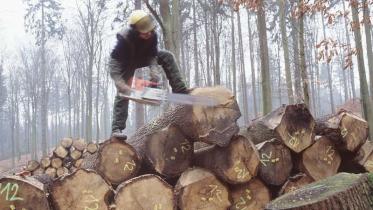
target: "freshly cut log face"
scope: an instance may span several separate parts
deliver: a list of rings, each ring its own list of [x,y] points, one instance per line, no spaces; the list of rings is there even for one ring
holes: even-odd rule
[[[264,209],[265,205],[269,203],[271,198],[271,195],[269,190],[268,189],[259,179],[255,178],[256,179],[253,179],[249,182],[244,184],[236,185],[231,187],[231,195],[233,202],[232,207],[231,205],[230,210],[260,210]]]
[[[49,210],[50,208],[46,194],[44,191],[44,185],[40,182],[33,178],[28,177],[9,176],[0,179],[0,209],[3,210],[40,210]]]
[[[68,149],[72,146],[73,142],[73,139],[71,138],[63,138],[60,143],[60,145],[67,149]]]
[[[258,149],[260,157],[259,175],[265,183],[272,185],[280,185],[284,183],[290,175],[293,165],[290,149],[282,144],[282,142],[276,139],[271,139],[273,140],[266,141],[260,144],[256,145]]]
[[[91,142],[91,144],[90,142],[87,146],[87,151],[92,154],[96,152],[97,152],[98,149],[98,145],[96,144]]]
[[[32,172],[39,168],[40,165],[39,162],[38,162],[34,160],[30,160],[30,162],[29,160],[26,166],[26,170]]]
[[[317,137],[316,142],[310,147],[305,150],[302,155],[301,166],[301,170],[303,171],[316,181],[336,174],[341,163],[341,158],[333,143],[329,139],[325,137]]]
[[[57,169],[58,168],[60,168],[62,166],[63,162],[60,158],[53,158],[51,161],[51,166]]]
[[[64,158],[68,155],[68,150],[62,146],[57,146],[59,147],[55,148],[54,152],[55,156],[63,159]]]
[[[276,209],[309,210],[313,210],[328,209],[332,210],[349,209],[360,209],[358,210],[372,209],[373,197],[373,188],[371,183],[369,183],[369,179],[367,174],[355,174],[341,173],[334,176],[312,183],[294,191],[277,198],[267,205],[266,209]]]
[[[80,169],[75,172],[60,179],[53,183],[51,187],[51,198],[55,209],[60,210],[85,209],[98,209],[102,210],[109,209],[109,197],[112,196],[112,190],[109,184],[105,182],[103,178],[95,172],[82,169]]]
[[[45,175],[46,174],[52,178],[55,178],[57,174],[57,169],[52,167],[48,167],[45,171]]]
[[[194,164],[199,167],[206,168],[212,171],[219,177],[225,181],[232,184],[244,183],[247,182],[257,175],[258,170],[260,162],[259,158],[259,154],[256,148],[251,141],[243,136],[238,135],[233,138],[230,143],[227,147],[223,147],[215,146],[205,148],[195,151],[194,160]]]
[[[360,117],[349,112],[342,110],[338,114],[334,115],[325,116],[317,120],[317,123],[315,131],[317,135],[322,135],[327,137],[335,143],[338,148],[346,151],[355,152],[364,144],[368,136],[368,126],[366,121]]]
[[[295,152],[298,153],[302,151],[313,143],[315,122],[312,116],[307,108],[305,104],[297,104],[293,105],[284,105],[263,117],[253,121],[245,133],[252,138],[254,143],[257,144],[270,139],[276,138],[283,141],[285,145]]]
[[[45,157],[41,159],[40,163],[41,167],[45,169],[46,168],[50,166],[51,165],[51,161],[49,157]]]
[[[107,180],[114,185],[118,185],[123,182],[135,176],[141,167],[140,160],[135,150],[129,145],[120,140],[115,139],[107,141],[102,145],[98,153],[97,158],[97,163],[94,168]]]
[[[307,175],[303,173],[290,177],[289,179],[282,187],[279,193],[279,195],[282,195],[291,192],[295,191],[295,190],[300,188],[303,187],[303,186],[311,183],[315,181]]]
[[[184,172],[179,179],[175,187],[175,193],[178,204],[178,207],[182,210],[196,209],[205,210],[226,210],[231,204],[229,200],[229,193],[227,187],[220,182],[210,171],[204,169],[198,168],[191,168]]]
[[[192,160],[193,150],[193,144],[186,139],[182,134],[179,129],[175,126],[170,125],[170,126],[156,132],[152,135],[148,137],[147,146],[146,144],[145,154],[143,154],[151,164],[156,171],[161,174],[167,176],[171,177],[179,175],[189,167]]]
[[[219,105],[212,107],[193,106],[192,112],[187,117],[187,123],[181,122],[181,128],[186,136],[195,141],[199,141],[211,144],[215,144],[221,146],[227,146],[233,136],[239,132],[239,128],[236,122],[241,115],[236,99],[232,92],[226,88],[218,86],[219,87],[198,88],[194,89],[190,94],[191,95],[209,97],[217,101]]]
[[[158,210],[172,210],[176,209],[176,206],[172,187],[158,176],[148,174],[150,175],[145,175],[134,178],[127,181],[118,186],[116,195],[115,196],[115,200],[116,208],[122,210],[137,210],[141,209]]]
[[[365,143],[360,149],[357,156],[356,157],[356,161],[362,166],[369,172],[373,173],[373,142],[372,142],[368,140]]]

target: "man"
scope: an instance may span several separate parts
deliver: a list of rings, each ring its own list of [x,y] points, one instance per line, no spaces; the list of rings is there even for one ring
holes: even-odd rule
[[[117,34],[117,43],[111,54],[109,64],[110,74],[117,88],[118,92],[127,93],[130,91],[129,80],[133,77],[135,69],[151,65],[156,65],[158,64],[162,66],[173,92],[176,93],[187,93],[188,89],[183,81],[174,57],[172,53],[164,50],[158,50],[157,45],[158,44],[157,37],[155,30],[155,25],[153,17],[147,13],[141,10],[134,10],[129,17],[129,28],[126,29]],[[123,131],[126,126],[126,122],[128,115],[128,99],[117,95],[115,98],[113,111],[112,136],[125,140],[127,138]]]

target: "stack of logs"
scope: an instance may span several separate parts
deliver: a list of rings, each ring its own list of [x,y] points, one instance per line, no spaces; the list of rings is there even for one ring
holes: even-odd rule
[[[250,126],[239,129],[236,122],[241,115],[235,98],[230,91],[221,87],[194,89],[191,94],[214,98],[220,104],[213,107],[189,106],[179,105],[173,106],[161,116],[139,129],[125,142],[113,138],[100,144],[97,152],[85,153],[82,163],[71,173],[55,179],[47,179],[45,174],[28,177],[22,176],[10,176],[0,179],[0,209],[83,209],[96,210],[101,209],[136,210],[141,209],[168,210],[179,209],[183,210],[258,209],[302,209],[305,205],[311,209],[319,209],[332,203],[336,209],[357,209],[373,202],[369,196],[373,191],[373,186],[367,184],[368,177],[364,175],[354,175],[338,174],[336,179],[325,179],[341,171],[354,172],[373,171],[373,145],[367,142],[367,123],[359,117],[347,111],[342,110],[336,114],[315,121],[307,108],[304,104],[283,106],[263,117],[253,120]],[[298,191],[304,190],[290,201],[307,199],[307,205],[298,201],[297,206],[284,206],[283,197]],[[321,185],[312,186],[314,197],[300,187],[316,181],[327,182]],[[343,196],[348,203],[333,201]],[[349,200],[347,196],[357,196],[361,198]],[[273,203],[269,202],[279,196]],[[286,203],[291,203],[287,197]],[[348,189],[348,194],[343,194]]]
[[[55,148],[50,156],[44,157],[39,161],[34,160],[28,161],[25,170],[29,172],[33,175],[39,175],[46,174],[52,178],[60,177],[69,173],[71,173],[81,166],[84,157],[88,154],[95,154],[98,150],[98,145],[92,142],[87,144],[84,139],[78,139],[74,140],[71,138],[63,138],[59,143],[59,145]]]

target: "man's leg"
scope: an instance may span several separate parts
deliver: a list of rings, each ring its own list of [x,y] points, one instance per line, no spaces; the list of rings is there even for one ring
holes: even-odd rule
[[[123,139],[124,140],[128,137],[121,131],[125,129],[126,125],[126,121],[128,117],[128,108],[129,100],[123,97],[117,95],[115,98],[114,103],[113,112],[112,131],[112,136]]]
[[[177,64],[174,56],[171,52],[164,50],[159,50],[157,57],[158,57],[158,64],[162,66],[168,79],[173,92],[178,93],[187,93],[188,90],[182,78],[179,68]]]

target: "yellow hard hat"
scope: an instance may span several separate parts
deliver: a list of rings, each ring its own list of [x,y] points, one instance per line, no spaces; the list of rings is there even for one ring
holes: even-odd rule
[[[154,21],[151,15],[150,15],[146,12],[142,10],[134,10],[130,15],[129,20],[130,21],[128,21],[130,25],[134,25],[137,30],[142,33],[146,33],[153,30],[155,27]]]

